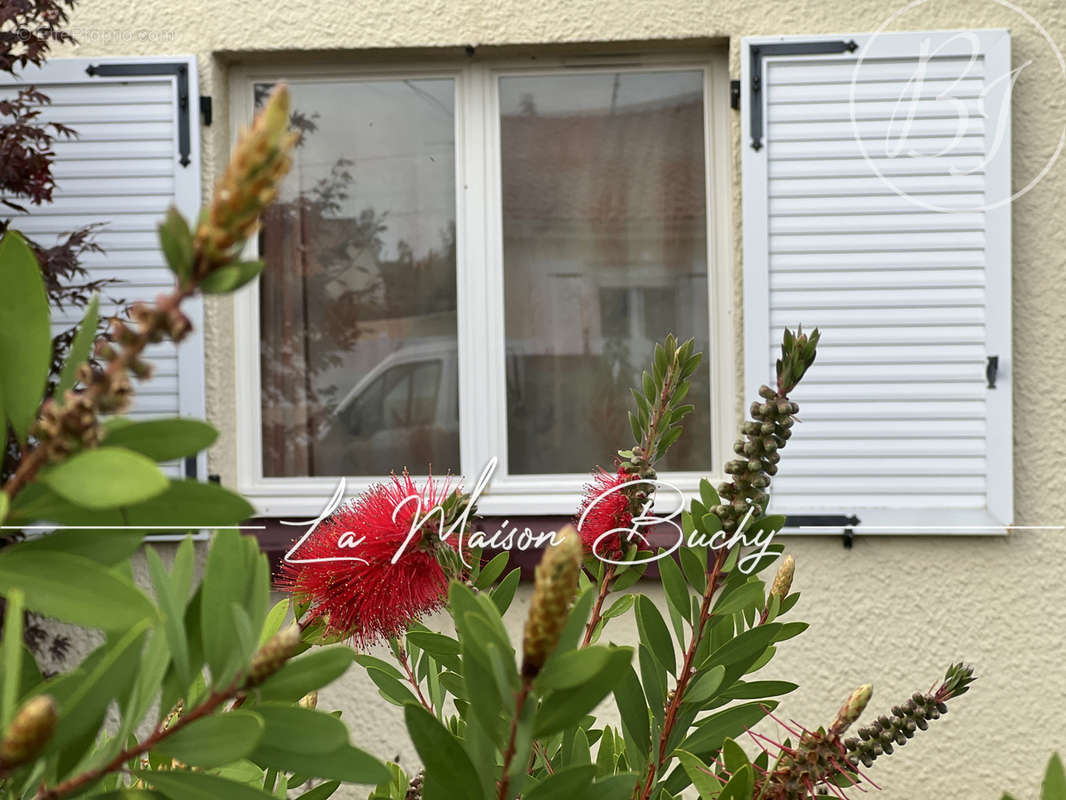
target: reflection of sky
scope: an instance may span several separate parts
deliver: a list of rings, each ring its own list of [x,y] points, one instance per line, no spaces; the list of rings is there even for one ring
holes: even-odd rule
[[[441,233],[455,222],[454,83],[451,79],[295,82],[291,84],[293,109],[314,118],[318,129],[306,138],[284,187],[289,196],[298,191],[307,192],[318,180],[327,177],[338,157],[355,162],[348,168],[355,179],[339,216],[354,217],[370,206],[378,213],[387,212],[384,255],[387,259],[396,255],[398,241],[407,241],[417,257],[441,246]]]
[[[607,113],[648,106],[658,106],[675,103],[680,99],[702,94],[703,72],[693,70],[670,72],[611,72],[518,76],[509,76],[500,78],[500,110],[504,116],[521,114],[527,98],[531,99],[538,115],[563,115],[575,112],[586,114]]]

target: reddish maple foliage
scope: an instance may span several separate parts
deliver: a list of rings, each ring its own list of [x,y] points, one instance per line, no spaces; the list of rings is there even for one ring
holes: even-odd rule
[[[436,482],[431,478],[418,487],[406,473],[375,486],[322,521],[291,557],[294,561],[340,557],[356,557],[366,561],[331,561],[312,563],[283,562],[278,586],[310,604],[302,623],[323,619],[330,632],[350,638],[361,648],[384,638],[401,634],[410,623],[444,604],[450,579],[434,553],[442,548],[455,548],[455,537],[440,541],[439,514],[434,514],[404,548],[417,513],[419,521],[456,489],[447,481]],[[356,546],[340,547],[341,536]],[[403,547],[402,553],[393,564],[394,555]],[[418,496],[420,503],[403,501]]]
[[[633,519],[628,496],[618,488],[635,479],[620,467],[614,474],[601,469],[594,473],[592,480],[585,486],[583,500],[577,516],[577,528],[587,550],[602,556],[616,556],[622,553],[621,541],[626,529],[630,528]],[[596,545],[596,540],[615,529],[624,529],[612,534]]]

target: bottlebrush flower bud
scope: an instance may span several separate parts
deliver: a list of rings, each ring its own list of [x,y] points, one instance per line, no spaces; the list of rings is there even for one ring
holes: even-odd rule
[[[578,574],[582,559],[583,549],[580,536],[572,526],[566,526],[560,533],[562,540],[558,545],[548,547],[536,569],[533,593],[524,633],[522,674],[529,679],[537,675],[557,645],[568,615],[570,605],[577,591]]]
[[[762,385],[758,391],[759,396],[767,400],[773,400],[776,396],[776,392],[772,388],[767,385]]]
[[[33,759],[44,747],[51,738],[55,730],[57,719],[57,712],[53,699],[47,695],[38,695],[25,702],[16,712],[13,719],[0,744],[0,763],[6,768],[17,766]]]
[[[290,153],[299,137],[288,129],[290,107],[289,92],[281,85],[272,94],[263,110],[255,118],[250,129],[241,134],[225,173],[216,188],[213,201],[197,230],[194,244],[200,277],[230,260],[233,255],[230,251],[253,232],[258,217],[267,203],[273,199],[278,184],[291,165]]]
[[[772,584],[770,592],[770,596],[776,596],[783,600],[789,594],[793,580],[795,568],[795,559],[790,553],[781,564]]]
[[[872,694],[872,685],[866,684],[853,691],[847,700],[839,710],[830,728],[830,732],[838,736],[844,732],[859,718],[869,702]]]
[[[276,634],[261,647],[253,657],[246,681],[246,687],[252,687],[257,686],[279,670],[289,658],[295,655],[301,644],[301,631],[298,625],[292,624]]]

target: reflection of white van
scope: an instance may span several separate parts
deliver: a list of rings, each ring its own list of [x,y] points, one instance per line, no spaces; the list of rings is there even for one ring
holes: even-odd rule
[[[459,469],[459,447],[457,348],[454,340],[439,339],[405,346],[387,356],[372,369],[339,401],[319,438],[316,449],[316,471],[322,474],[349,475],[382,475],[405,466],[416,474],[423,474],[431,466],[436,473]]]

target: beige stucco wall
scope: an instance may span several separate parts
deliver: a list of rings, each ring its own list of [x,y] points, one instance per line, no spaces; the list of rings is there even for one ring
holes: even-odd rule
[[[1025,532],[1006,538],[862,538],[850,552],[830,538],[792,538],[788,542],[799,563],[797,585],[805,595],[795,614],[813,623],[809,633],[784,645],[768,672],[803,684],[786,703],[785,713],[809,725],[827,720],[851,686],[869,680],[876,684],[875,701],[889,706],[933,682],[945,664],[961,657],[975,662],[982,679],[946,719],[873,770],[887,800],[990,799],[1011,787],[1019,798],[1036,797],[1039,773],[1051,748],[1066,749],[1066,692],[1062,689],[1066,620],[1066,534]],[[218,174],[228,143],[226,80],[228,65],[256,51],[319,51],[324,57],[359,59],[368,48],[445,48],[622,41],[728,40],[734,77],[740,35],[872,31],[903,5],[872,0],[801,0],[753,3],[740,0],[550,0],[493,2],[422,0],[357,4],[285,0],[82,0],[72,22],[83,38],[76,55],[198,54],[202,92],[215,98],[215,124],[203,132],[205,176]],[[1060,439],[1066,344],[1066,313],[1062,299],[1066,233],[1060,199],[1066,195],[1066,172],[1061,164],[1013,206],[1015,503],[1018,523],[1055,525],[1066,520],[1066,468]],[[1052,152],[1066,120],[1066,82],[1045,40],[1023,15],[991,0],[932,0],[904,13],[890,29],[1011,27],[1016,67],[1032,59],[1015,88],[1013,115],[1013,166],[1017,186],[1035,176]],[[209,303],[206,331],[209,417],[223,433],[211,455],[211,469],[232,485],[235,476],[232,333],[227,300]],[[358,743],[384,756],[412,759],[398,710],[383,703],[362,676],[350,676],[324,694],[324,703],[343,707]],[[1066,7],[1057,0],[1027,0],[1023,6],[1058,44],[1066,45]],[[739,132],[734,118],[734,173],[739,176]],[[735,180],[733,199],[739,244],[739,183]],[[631,641],[635,632],[620,625],[612,637]],[[740,251],[736,248],[739,301]]]

